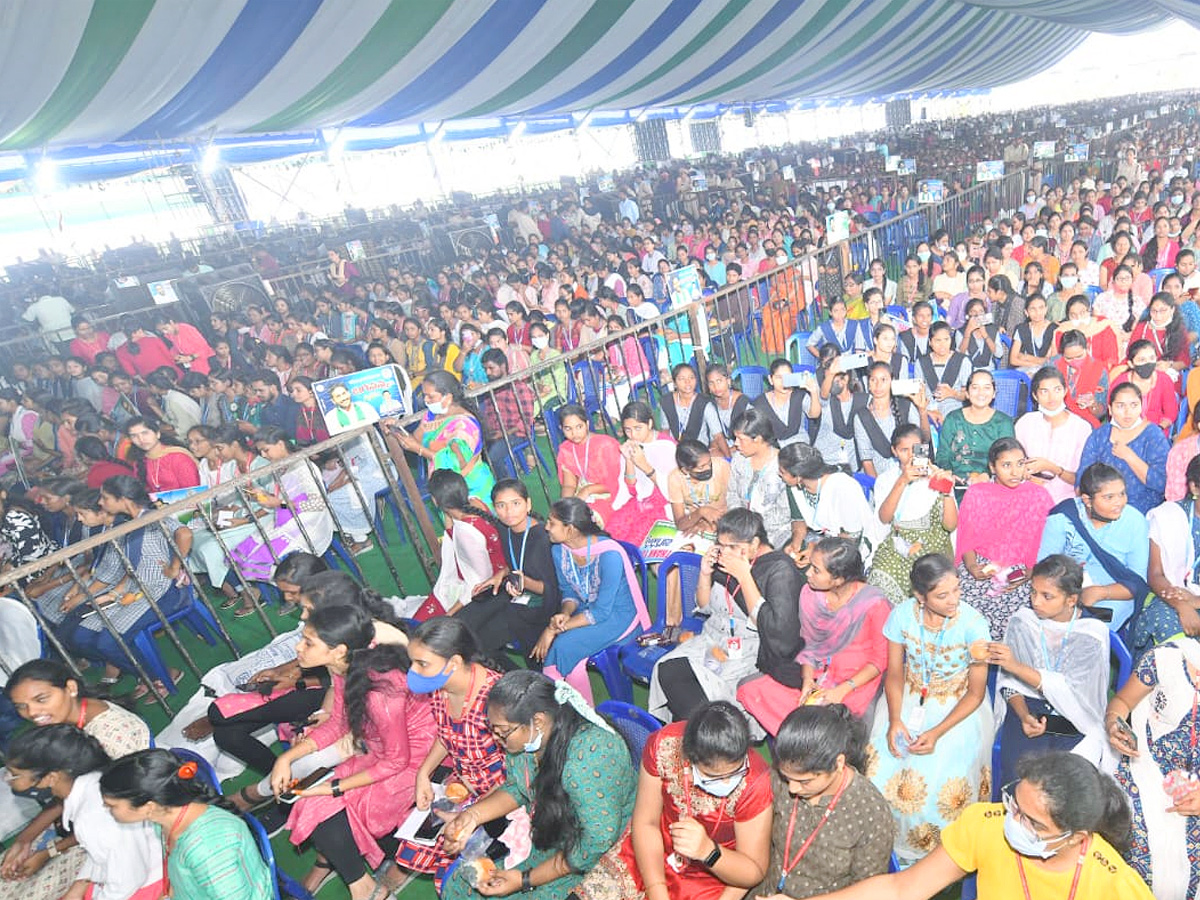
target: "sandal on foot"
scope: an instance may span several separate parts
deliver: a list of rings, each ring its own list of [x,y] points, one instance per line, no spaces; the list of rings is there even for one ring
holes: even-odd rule
[[[247,617],[255,614],[256,609],[253,605],[246,607],[239,607],[234,613],[234,617],[239,619]]]
[[[219,607],[222,610],[226,610],[230,609],[237,604],[241,603],[243,598],[240,595],[236,594],[234,596],[225,598],[222,602]]]
[[[336,872],[330,863],[318,859],[313,862],[311,871],[321,870],[326,873],[317,884],[317,885],[309,890],[310,895],[315,897],[330,880],[336,877]]]

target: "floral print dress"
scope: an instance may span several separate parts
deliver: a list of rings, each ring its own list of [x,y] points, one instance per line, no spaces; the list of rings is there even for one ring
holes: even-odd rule
[[[939,847],[941,828],[955,820],[970,803],[991,799],[990,752],[993,736],[992,713],[986,701],[939,739],[932,754],[893,756],[887,744],[889,713],[885,699],[877,705],[868,750],[866,773],[892,807],[898,828],[894,850],[902,862],[911,863]],[[942,722],[967,691],[971,642],[989,639],[988,623],[979,612],[964,603],[938,633],[922,625],[920,605],[913,599],[894,608],[883,629],[888,641],[904,645],[905,655],[901,718],[913,738]]]

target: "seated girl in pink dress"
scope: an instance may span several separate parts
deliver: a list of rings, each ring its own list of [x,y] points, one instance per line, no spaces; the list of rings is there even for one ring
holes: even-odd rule
[[[804,704],[845,704],[855,716],[864,716],[877,695],[887,665],[888,648],[882,629],[893,607],[881,589],[866,584],[864,564],[856,541],[839,537],[825,537],[812,547],[807,581],[800,593],[800,624],[805,647],[797,657],[802,666],[803,684],[799,690],[785,687],[765,675],[744,683],[738,692],[739,701],[773,736],[790,710]]]
[[[367,900],[378,888],[371,871],[381,864],[385,855],[377,840],[395,831],[413,806],[417,773],[437,734],[428,696],[416,696],[407,688],[406,671],[410,662],[403,648],[392,645],[374,646],[376,628],[369,615],[359,607],[333,606],[312,610],[297,648],[297,658],[302,668],[325,666],[332,676],[332,704],[328,718],[315,727],[278,758],[271,773],[271,787],[277,797],[289,790],[292,782],[292,763],[329,746],[350,732],[360,752],[337,765],[334,778],[305,791],[293,807],[288,823],[295,846],[309,839],[320,854],[304,884],[314,894],[333,870],[348,886],[352,900]]]

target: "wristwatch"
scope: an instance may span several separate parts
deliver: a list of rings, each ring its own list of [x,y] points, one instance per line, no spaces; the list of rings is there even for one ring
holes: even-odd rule
[[[336,778],[331,781],[331,795],[336,798],[342,797],[344,793],[341,787],[341,778]]]
[[[714,848],[710,854],[701,861],[701,864],[707,868],[711,869],[718,861],[722,854],[722,847],[714,842]]]
[[[531,870],[523,870],[521,873],[521,893],[528,893],[534,890],[531,880]]]

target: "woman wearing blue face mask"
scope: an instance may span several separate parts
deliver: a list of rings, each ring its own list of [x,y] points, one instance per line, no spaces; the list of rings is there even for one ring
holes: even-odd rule
[[[487,717],[492,735],[508,754],[506,780],[475,804],[450,819],[443,831],[443,847],[447,853],[457,853],[480,825],[502,818],[522,806],[528,810],[531,823],[532,853],[517,869],[489,870],[473,864],[462,864],[442,887],[444,900],[470,900],[477,896],[505,896],[520,892],[537,900],[565,900],[626,830],[634,804],[635,778],[625,741],[566,682],[554,682],[540,673],[521,670],[507,673],[496,682],[489,695]]]
[[[1130,835],[1130,809],[1119,787],[1084,758],[1064,751],[1022,759],[1017,769],[1017,780],[1004,787],[1002,804],[977,803],[968,807],[956,821],[941,831],[941,846],[903,872],[868,879],[836,893],[821,895],[820,900],[875,900],[879,898],[927,900],[974,871],[978,875],[978,896],[1032,900],[1152,900],[1153,894],[1120,854]]]
[[[416,774],[415,803],[418,809],[428,810],[434,800],[433,773],[444,763],[452,767],[454,775],[446,781],[448,799],[458,802],[477,799],[503,783],[505,774],[504,752],[497,744],[488,725],[487,706],[490,691],[501,675],[483,663],[475,637],[465,623],[454,617],[436,617],[423,622],[409,639],[408,652],[411,663],[407,678],[408,689],[415,694],[429,694],[437,737]],[[431,873],[450,863],[454,858],[443,851],[440,841],[433,846],[403,839],[395,858],[400,866],[415,872]]]
[[[751,752],[745,715],[731,703],[719,701],[702,705],[686,722],[670,723],[649,738],[642,756],[638,790],[630,831],[606,853],[573,893],[580,900],[606,900],[610,898],[717,900],[733,889],[743,891],[760,883],[766,870],[770,843],[772,793],[768,768],[760,754]]]

